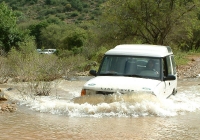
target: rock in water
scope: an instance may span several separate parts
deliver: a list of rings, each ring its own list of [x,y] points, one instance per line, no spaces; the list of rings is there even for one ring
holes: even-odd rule
[[[7,97],[4,95],[6,94],[0,93],[0,101],[7,101]]]

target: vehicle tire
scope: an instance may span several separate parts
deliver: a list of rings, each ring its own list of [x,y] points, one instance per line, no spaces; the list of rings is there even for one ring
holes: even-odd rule
[[[173,89],[172,95],[174,95],[178,92],[177,91],[176,89]]]

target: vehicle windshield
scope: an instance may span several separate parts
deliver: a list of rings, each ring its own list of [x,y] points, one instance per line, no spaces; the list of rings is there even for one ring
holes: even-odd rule
[[[98,73],[102,76],[123,76],[138,77],[156,79],[160,79],[161,75],[161,58],[144,57],[132,56],[117,56],[105,55]]]
[[[43,52],[49,52],[49,50],[45,49],[44,48]]]

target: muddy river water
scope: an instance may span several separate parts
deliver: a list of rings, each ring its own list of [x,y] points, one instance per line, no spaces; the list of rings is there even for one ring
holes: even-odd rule
[[[19,94],[13,85],[4,86],[0,87],[13,100],[17,102],[18,111],[11,113],[4,113],[0,114],[0,139],[3,140],[37,140],[96,140],[150,140],[200,140],[200,78],[192,78],[188,79],[178,79],[178,94],[167,99],[159,100],[146,95],[137,96],[132,94],[126,96],[118,94],[106,97],[100,96],[79,99],[81,88],[86,81],[73,81],[61,80],[57,86],[49,97],[41,97],[33,98],[29,96],[26,97]],[[5,90],[10,86],[12,90]]]

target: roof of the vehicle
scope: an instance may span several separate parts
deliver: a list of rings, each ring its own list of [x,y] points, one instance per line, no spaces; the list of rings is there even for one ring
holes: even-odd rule
[[[128,55],[141,56],[158,57],[162,57],[173,54],[172,49],[171,51],[171,47],[167,46],[157,45],[139,44],[125,44],[123,45],[119,45],[114,48],[110,50],[105,53],[107,55]]]

